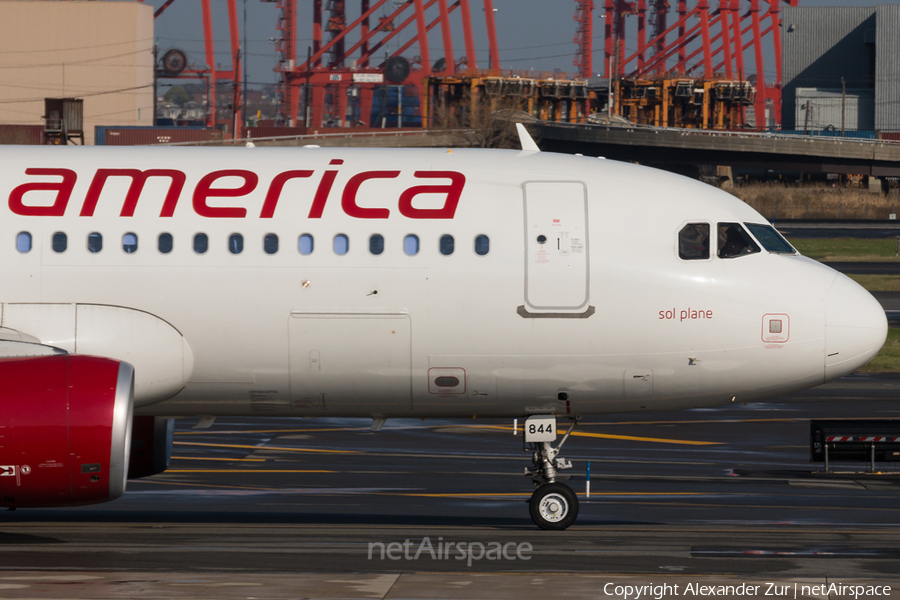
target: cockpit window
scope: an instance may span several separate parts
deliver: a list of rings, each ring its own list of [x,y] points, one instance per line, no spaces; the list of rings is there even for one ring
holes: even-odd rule
[[[790,244],[777,230],[770,226],[758,224],[745,223],[746,226],[753,235],[762,245],[768,251],[773,253],[794,254],[797,252]]]
[[[692,223],[684,226],[679,233],[679,255],[682,260],[698,260],[709,259],[710,253],[710,245],[709,241],[710,233],[710,227],[708,223]]]
[[[759,253],[760,249],[739,223],[718,223],[718,258],[733,258],[755,253]]]

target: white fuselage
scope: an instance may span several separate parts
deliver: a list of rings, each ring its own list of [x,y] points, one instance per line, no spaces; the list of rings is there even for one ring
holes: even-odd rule
[[[137,415],[478,416],[566,415],[706,406],[765,397],[813,386],[856,370],[879,350],[886,336],[885,312],[870,294],[842,275],[801,255],[762,252],[725,260],[715,255],[717,223],[764,224],[766,219],[734,197],[698,182],[652,169],[600,159],[518,151],[216,148],[4,148],[0,169],[0,296],[3,330],[68,350],[123,359],[135,365]],[[709,223],[714,239],[710,259],[686,260],[679,257],[679,233],[687,223]],[[97,169],[159,170],[127,209],[132,176],[118,170],[103,181]],[[161,254],[157,242],[161,233],[172,235],[172,251]],[[278,251],[268,255],[263,242],[269,233],[278,236]],[[88,251],[91,233],[102,234],[102,251]],[[208,251],[194,252],[194,236],[208,236]],[[370,237],[383,236],[383,254],[370,252]],[[66,251],[52,250],[56,233],[66,233]],[[123,251],[124,235],[136,235],[137,250]],[[335,236],[347,236],[347,253],[335,252]],[[242,235],[243,250],[235,255],[232,234]],[[69,170],[73,176],[33,169]],[[29,234],[31,247],[25,251],[22,233]],[[51,182],[50,190],[26,185]]]

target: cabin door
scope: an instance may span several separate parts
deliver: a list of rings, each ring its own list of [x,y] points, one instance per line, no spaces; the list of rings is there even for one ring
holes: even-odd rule
[[[363,312],[351,310],[339,312],[292,311],[289,325],[290,379],[292,405],[299,411],[310,410],[311,414],[323,409],[332,414],[389,416],[396,413],[408,413],[411,408],[411,328],[408,314],[399,312]]]
[[[525,309],[531,313],[571,313],[585,311],[589,301],[589,259],[586,188],[582,182],[530,182],[525,184],[524,194],[525,214]]]

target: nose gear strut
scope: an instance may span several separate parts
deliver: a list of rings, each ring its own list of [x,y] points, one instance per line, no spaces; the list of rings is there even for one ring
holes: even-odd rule
[[[559,471],[572,469],[572,462],[559,456],[560,450],[578,423],[578,418],[573,418],[570,426],[555,448],[550,441],[528,441],[529,420],[526,420],[526,433],[525,440],[529,447],[525,451],[531,451],[533,467],[525,469],[525,475],[531,477],[536,489],[529,501],[530,513],[534,523],[543,529],[562,530],[570,526],[577,517],[579,507],[577,497],[570,487],[557,481]]]

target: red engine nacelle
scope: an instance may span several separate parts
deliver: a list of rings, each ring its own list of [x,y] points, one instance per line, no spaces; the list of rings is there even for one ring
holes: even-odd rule
[[[91,504],[116,499],[124,493],[129,457],[134,391],[134,369],[127,363],[103,358],[73,355],[0,359],[0,507],[55,507]]]

